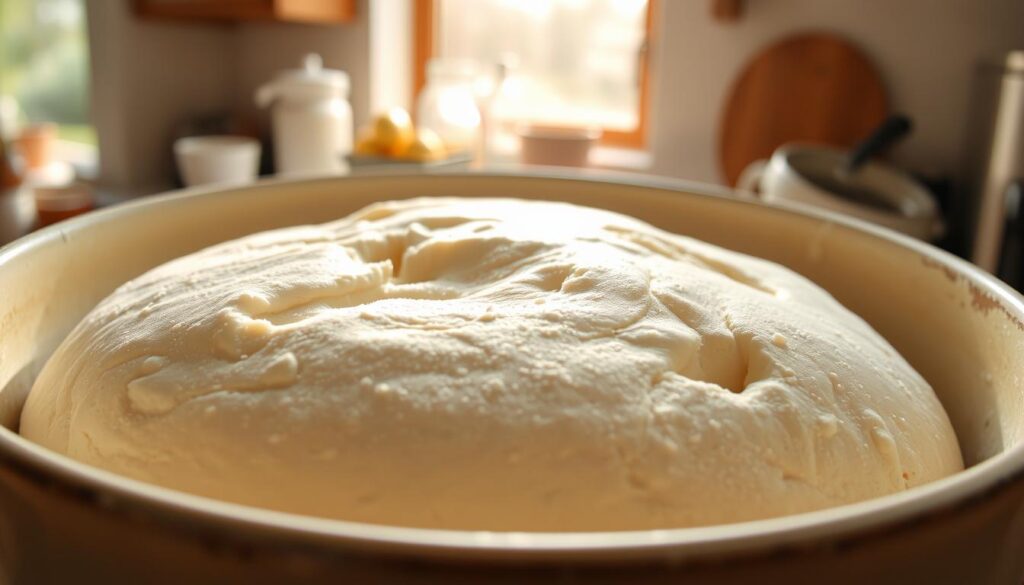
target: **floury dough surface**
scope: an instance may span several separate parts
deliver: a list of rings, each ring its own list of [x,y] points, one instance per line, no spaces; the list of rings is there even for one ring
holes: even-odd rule
[[[27,438],[84,462],[142,480],[216,498],[303,514],[398,525],[468,529],[562,531],[694,526],[754,519],[824,508],[904,490],[954,473],[963,465],[951,424],[929,386],[878,334],[816,286],[785,268],[665,232],[618,214],[561,204],[503,200],[422,199],[378,204],[334,223],[257,234],[178,259],[125,284],[93,310],[58,349],[35,384],[22,415],[21,430]]]

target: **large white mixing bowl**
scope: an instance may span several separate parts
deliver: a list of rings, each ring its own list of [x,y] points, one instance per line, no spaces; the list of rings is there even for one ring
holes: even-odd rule
[[[0,544],[0,571],[8,583],[78,582],[346,582],[359,583],[580,582],[795,583],[1021,583],[1024,564],[1024,303],[1018,294],[972,266],[924,244],[878,228],[828,215],[803,213],[732,199],[696,186],[651,180],[484,174],[438,175],[274,182],[239,188],[171,194],[94,213],[40,231],[0,250]],[[32,444],[17,435],[18,415],[34,376],[53,349],[86,312],[121,283],[165,261],[220,241],[265,229],[335,219],[374,201],[426,195],[501,196],[563,200],[627,213],[666,229],[781,263],[807,275],[872,324],[930,381],[952,418],[969,468],[960,474],[903,493],[823,511],[763,521],[703,528],[631,532],[559,534],[490,533],[411,529],[315,519],[230,505],[147,485],[85,466]]]

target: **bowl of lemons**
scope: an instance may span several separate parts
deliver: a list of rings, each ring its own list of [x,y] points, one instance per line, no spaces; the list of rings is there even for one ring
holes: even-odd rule
[[[465,164],[471,161],[471,153],[463,149],[458,150],[448,147],[440,136],[430,128],[416,126],[406,109],[395,107],[375,116],[371,123],[360,128],[357,134],[354,152],[350,157],[350,162],[354,168],[362,166],[398,165],[416,168],[441,165],[445,166]]]

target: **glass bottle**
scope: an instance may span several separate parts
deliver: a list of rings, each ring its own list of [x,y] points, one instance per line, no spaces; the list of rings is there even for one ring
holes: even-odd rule
[[[13,169],[8,158],[3,140],[0,138],[0,246],[19,237],[30,231],[35,220],[35,207],[29,191],[23,187],[21,179]]]
[[[427,82],[418,99],[416,116],[417,126],[430,129],[437,133],[444,142],[449,153],[467,153],[474,157],[479,151],[481,117],[474,85],[476,69],[472,62],[455,59],[432,59],[427,66]]]

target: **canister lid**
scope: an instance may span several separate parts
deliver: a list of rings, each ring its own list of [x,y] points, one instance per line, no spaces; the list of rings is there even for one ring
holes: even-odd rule
[[[347,96],[350,89],[350,82],[348,74],[340,70],[324,68],[322,59],[319,54],[311,53],[303,57],[301,68],[283,70],[275,77],[275,83],[282,89],[286,90],[291,87],[298,86],[305,88],[321,88],[333,90]]]

